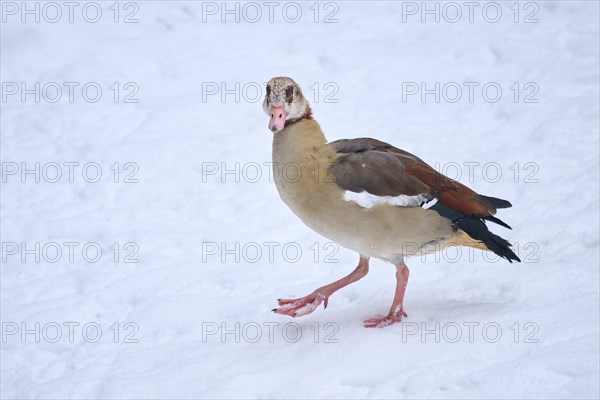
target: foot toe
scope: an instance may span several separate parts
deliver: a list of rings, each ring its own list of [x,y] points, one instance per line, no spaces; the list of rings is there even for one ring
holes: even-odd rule
[[[281,307],[271,310],[275,313],[295,317],[306,315],[311,313],[322,303],[327,301],[327,297],[319,293],[320,294],[312,295],[298,299],[278,299],[278,303]]]
[[[282,306],[293,303],[299,300],[300,299],[277,299],[278,305]]]
[[[383,328],[396,323],[401,322],[402,318],[408,316],[403,312],[398,315],[390,316],[391,315],[385,316],[380,316],[373,318],[367,319],[369,320],[364,321],[363,326],[367,328]]]

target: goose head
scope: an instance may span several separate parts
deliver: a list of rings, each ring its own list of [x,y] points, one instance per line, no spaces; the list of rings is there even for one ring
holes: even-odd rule
[[[268,127],[273,133],[278,132],[284,129],[287,123],[303,118],[310,118],[311,114],[309,105],[297,83],[289,77],[276,77],[269,80],[266,86],[266,93],[263,105],[263,109],[270,118]]]

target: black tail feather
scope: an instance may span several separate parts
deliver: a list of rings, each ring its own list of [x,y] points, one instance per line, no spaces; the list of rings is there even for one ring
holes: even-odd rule
[[[512,263],[513,261],[522,262],[519,258],[510,248],[511,244],[506,240],[490,232],[483,220],[477,217],[470,216],[466,216],[453,221],[454,225],[468,234],[472,238],[483,243],[490,250],[496,254]]]
[[[481,201],[488,204],[497,209],[505,208],[509,208],[513,206],[512,205],[509,201],[501,199],[483,195],[477,195],[476,198]]]
[[[495,223],[508,229],[512,229],[510,226],[500,219],[493,216],[485,216],[487,217],[483,217],[483,219],[488,220]]]

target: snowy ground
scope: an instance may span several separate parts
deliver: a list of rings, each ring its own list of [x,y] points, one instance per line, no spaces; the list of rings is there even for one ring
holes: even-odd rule
[[[599,398],[599,11],[597,1],[570,1],[477,3],[469,23],[469,8],[463,3],[439,3],[440,21],[422,11],[422,2],[302,2],[298,23],[294,3],[278,2],[270,20],[266,3],[226,3],[232,14],[222,14],[224,3],[138,1],[127,3],[102,2],[102,14],[96,24],[94,4],[79,2],[69,23],[69,7],[57,2],[62,18],[53,24],[57,9],[38,2],[40,21],[32,14],[21,15],[22,2],[2,2],[1,53],[2,262],[1,277],[1,398]],[[281,202],[268,174],[272,139],[257,89],[272,76],[293,76],[312,102],[314,114],[329,138],[374,136],[412,152],[481,193],[509,199],[515,206],[498,214],[515,230],[493,229],[514,242],[524,263],[512,265],[468,250],[408,260],[412,271],[405,304],[409,315],[405,322],[379,331],[362,328],[362,320],[388,311],[395,283],[393,266],[374,260],[368,277],[331,297],[328,308],[296,321],[269,313],[279,297],[300,296],[353,270],[358,255],[335,246],[306,228]],[[431,90],[439,82],[439,103],[431,93],[421,100],[421,81]],[[453,103],[458,86],[463,96]],[[496,7],[503,13],[494,24]],[[93,103],[98,86],[103,94]]]

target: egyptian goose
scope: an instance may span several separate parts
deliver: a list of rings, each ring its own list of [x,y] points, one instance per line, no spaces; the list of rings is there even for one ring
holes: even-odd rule
[[[271,311],[280,314],[296,317],[312,313],[322,302],[327,308],[328,299],[334,292],[362,278],[368,273],[370,256],[395,264],[397,284],[389,314],[364,321],[365,327],[383,327],[401,321],[406,315],[403,302],[409,274],[405,261],[407,256],[438,251],[446,246],[461,245],[491,251],[511,262],[520,260],[510,248],[510,243],[489,231],[485,222],[490,221],[511,228],[494,216],[496,209],[512,207],[508,201],[478,194],[462,184],[439,173],[419,158],[389,144],[371,138],[343,139],[328,143],[318,123],[313,119],[311,109],[300,88],[291,78],[277,76],[267,83],[263,109],[270,117],[268,128],[274,133],[272,155],[275,184],[283,201],[308,226],[318,233],[360,254],[359,264],[354,271],[342,279],[317,289],[307,296],[296,299],[278,299],[279,307]]]

